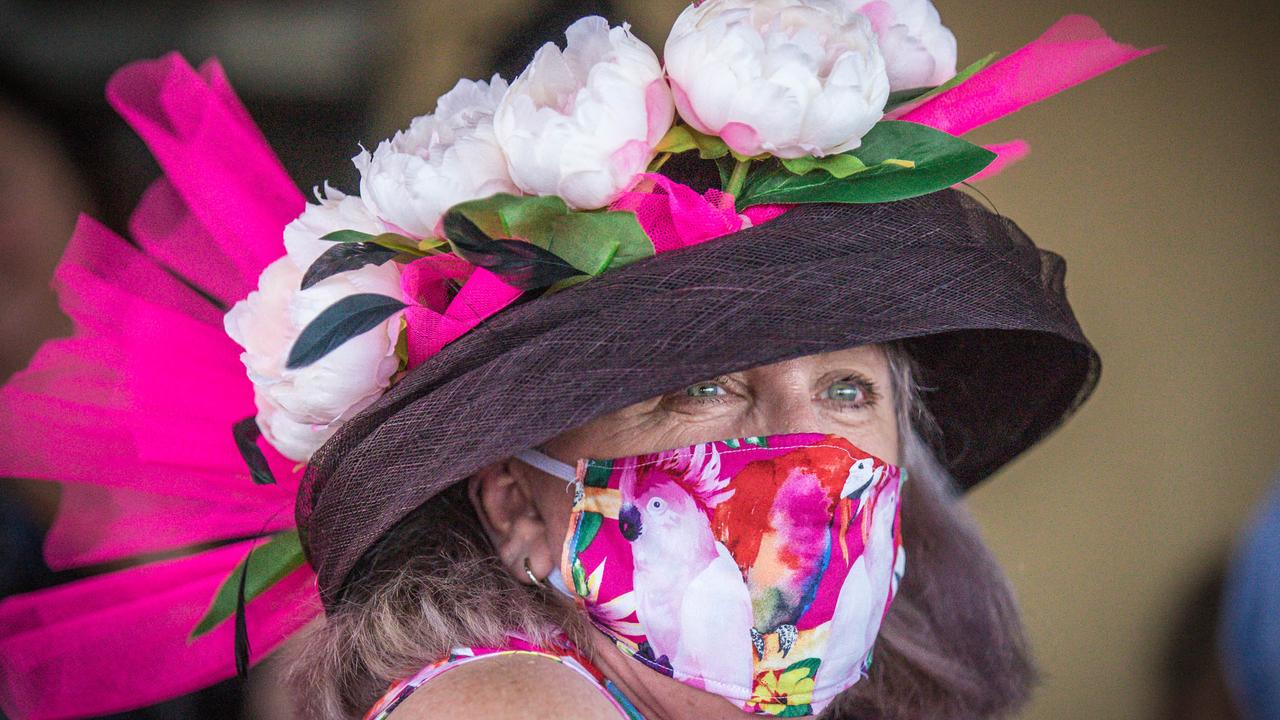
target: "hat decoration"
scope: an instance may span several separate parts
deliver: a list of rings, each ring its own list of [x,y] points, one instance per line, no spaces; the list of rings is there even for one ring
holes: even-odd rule
[[[298,193],[214,60],[195,71],[176,54],[123,67],[108,84],[108,100],[142,136],[166,173],[143,197],[129,224],[132,244],[83,216],[54,278],[63,307],[77,325],[74,337],[49,342],[0,392],[0,434],[11,449],[0,458],[0,474],[61,481],[64,499],[44,550],[52,568],[72,568],[216,542],[215,547],[0,601],[0,708],[15,718],[73,717],[118,711],[173,697],[243,671],[320,612],[313,572],[303,556],[292,511],[302,468],[318,447],[407,373],[505,307],[557,292],[619,267],[768,222],[798,203],[891,203],[993,175],[1028,154],[1020,139],[982,148],[960,137],[968,131],[1150,52],[1112,41],[1091,18],[1070,15],[1008,57],[989,56],[956,71],[956,41],[928,0],[704,0],[684,9],[672,28],[661,58],[628,30],[594,16],[571,24],[563,49],[548,42],[515,80],[459,81],[426,116],[353,159],[361,175],[358,196],[325,185],[310,204]],[[662,173],[671,157],[685,152],[717,169],[721,186],[700,192]],[[160,346],[181,352],[183,370],[176,373]]]

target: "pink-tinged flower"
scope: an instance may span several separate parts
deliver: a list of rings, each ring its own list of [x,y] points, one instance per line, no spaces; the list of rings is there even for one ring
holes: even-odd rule
[[[529,194],[561,196],[572,209],[603,208],[631,185],[655,155],[654,149],[674,121],[674,104],[655,52],[632,35],[627,24],[611,29],[604,18],[592,16],[579,19],[566,30],[567,45],[563,51],[551,42],[539,49],[530,65],[517,78],[495,112],[494,127],[498,141],[507,156],[511,176],[517,186]]]
[[[869,19],[878,37],[879,47],[885,59],[891,91],[934,86],[944,83],[956,74],[957,45],[954,35],[942,24],[938,13],[930,0],[874,0],[858,6],[859,0],[854,1],[857,11]]]
[[[283,236],[286,253],[303,272],[322,254],[333,246],[332,242],[319,239],[324,235],[337,230],[345,229],[376,235],[387,231],[385,225],[372,215],[360,197],[346,194],[330,186],[326,182],[323,189],[315,188],[316,204],[308,204],[302,213],[285,227]]]
[[[400,271],[395,263],[371,265],[333,275],[304,290],[299,289],[303,275],[315,258],[333,244],[318,238],[341,228],[376,233],[380,225],[355,198],[329,188],[320,205],[308,205],[304,213],[285,228],[285,240],[289,254],[267,266],[260,277],[258,289],[236,304],[223,318],[227,334],[245,350],[240,356],[253,383],[258,425],[269,442],[286,457],[303,462],[334,433],[342,422],[373,402],[386,389],[400,362],[395,354],[401,313],[396,313],[376,327],[347,341],[315,363],[298,369],[286,369],[286,359],[300,332],[326,308],[350,294],[373,293],[401,298]]]
[[[686,9],[677,19],[665,46],[666,69],[681,117],[700,132],[719,136],[738,154],[752,156],[766,153],[786,158],[829,155],[856,149],[862,138],[881,117],[890,89],[884,61],[869,20],[837,0],[709,0]]]
[[[364,150],[353,159],[361,174],[361,196],[370,213],[389,224],[391,229],[418,238],[437,237],[437,226],[443,213],[454,204],[502,192],[518,193],[507,172],[506,160],[493,134],[493,112],[507,89],[507,83],[496,75],[489,82],[460,80],[454,88],[439,99],[434,113],[415,118],[408,129],[379,144],[372,154]]]

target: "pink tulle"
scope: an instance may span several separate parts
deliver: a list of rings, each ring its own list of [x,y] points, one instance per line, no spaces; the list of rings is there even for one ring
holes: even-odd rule
[[[752,226],[759,225],[774,219],[786,212],[793,205],[781,204],[767,204],[753,206],[743,211],[741,215],[751,222]]]
[[[143,250],[163,264],[179,272],[187,279],[229,307],[256,288],[256,282],[243,275],[228,256],[215,242],[196,217],[188,212],[182,198],[167,179],[161,178],[153,183],[144,193],[130,219],[128,229],[131,236]],[[202,259],[195,262],[191,248],[201,248]]]
[[[786,210],[786,205],[769,205],[750,208],[741,216],[735,211],[732,197],[712,188],[701,195],[689,187],[659,174],[644,174],[632,190],[624,193],[609,206],[610,211],[632,211],[659,253],[693,245],[732,233],[742,228],[744,215],[754,225],[773,219]]]
[[[442,313],[447,307],[452,285],[464,281],[474,267],[453,253],[446,253],[420,258],[403,267],[401,274],[401,288],[409,302]]]
[[[920,123],[956,135],[960,135],[1135,59],[1154,52],[1160,48],[1140,49],[1113,41],[1094,19],[1086,16],[1073,15],[1062,18],[1038,38],[1010,55],[994,63],[959,85],[906,112],[899,119]]]
[[[120,487],[217,503],[258,503],[274,512],[295,493],[297,480],[291,461],[268,451],[279,481],[277,486],[254,486],[233,442],[229,428],[235,421],[255,413],[251,390],[238,359],[238,349],[221,328],[221,311],[160,268],[154,261],[93,220],[82,218],[54,277],[62,306],[76,325],[76,336],[43,345],[26,370],[16,374],[0,392],[0,440],[6,452],[0,454],[0,474]],[[168,523],[164,516],[156,516],[156,525]]]
[[[439,351],[447,344],[469,331],[481,322],[507,306],[521,294],[520,290],[508,284],[485,268],[475,267],[442,312],[438,306],[411,305],[405,310],[406,332],[408,343],[408,368],[412,369]],[[415,273],[406,289],[406,295],[412,297],[435,293],[429,289],[439,281],[431,275],[428,269],[439,266],[423,265],[420,272]]]
[[[174,54],[122,68],[109,83],[108,98],[143,137],[167,174],[146,192],[129,223],[136,247],[89,218],[82,216],[54,277],[60,303],[75,325],[74,336],[44,344],[28,366],[0,389],[0,475],[64,482],[63,502],[46,542],[46,560],[57,569],[291,528],[300,467],[259,441],[278,483],[255,486],[232,439],[231,424],[256,412],[238,348],[223,331],[222,309],[174,276],[175,272],[227,305],[255,288],[262,268],[283,254],[282,228],[300,212],[304,203],[214,61],[197,72]],[[0,602],[0,703],[14,720],[95,715],[142,706],[202,687],[233,674],[231,624],[225,624],[189,647],[184,640],[222,582],[249,547],[244,542],[180,559],[135,568]],[[248,628],[255,659],[264,655],[319,610],[311,569],[304,567],[248,605]]]
[[[211,502],[118,487],[104,487],[83,483],[67,483],[62,488],[57,517],[46,538],[44,551],[47,563],[57,569],[97,564],[144,554],[191,546],[228,537],[244,537],[294,528],[293,498],[281,496],[275,509],[264,503]]]
[[[131,568],[0,601],[0,706],[9,717],[31,720],[96,716],[154,703],[201,688],[234,674],[233,623],[228,620],[189,644],[186,638],[205,611],[216,590],[250,548],[247,541],[186,557]],[[318,613],[314,574],[305,564],[246,605],[247,626],[252,634],[251,657],[256,662]]]
[[[244,288],[254,288],[262,268],[282,255],[282,228],[302,212],[305,202],[228,84],[221,66],[211,59],[198,73],[175,52],[158,60],[135,62],[116,72],[108,83],[107,99],[142,137],[166,174],[172,189],[207,234],[185,239],[180,253],[169,242],[166,257],[179,273],[199,276],[206,252],[215,252],[236,268]],[[197,240],[212,244],[196,245]]]
[[[1030,153],[1030,145],[1024,140],[1016,139],[1010,141],[984,146],[987,150],[996,153],[997,157],[992,163],[975,175],[968,179],[968,182],[974,182],[986,179],[997,175],[1009,167],[1025,158]]]

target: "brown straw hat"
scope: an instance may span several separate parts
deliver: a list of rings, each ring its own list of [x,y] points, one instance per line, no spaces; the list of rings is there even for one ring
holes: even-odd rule
[[[864,205],[798,205],[771,222],[621,267],[554,294],[511,306],[491,317],[412,371],[371,407],[344,425],[311,460],[297,503],[297,519],[309,561],[318,570],[320,595],[328,608],[339,602],[354,566],[381,536],[421,504],[484,466],[619,408],[723,373],[856,345],[902,340],[921,367],[926,402],[942,429],[940,456],[963,489],[971,488],[1052,431],[1086,399],[1097,383],[1101,361],[1078,325],[1065,295],[1063,258],[1035,247],[1016,225],[953,189],[908,200]]]

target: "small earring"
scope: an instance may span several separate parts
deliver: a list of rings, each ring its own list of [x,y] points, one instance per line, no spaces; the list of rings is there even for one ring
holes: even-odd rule
[[[532,571],[529,558],[526,556],[523,562],[524,566],[524,570],[527,576],[533,584],[539,587],[544,587],[543,582],[537,578],[533,571]]]

